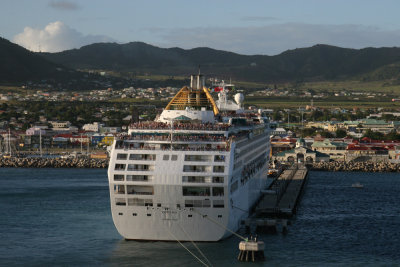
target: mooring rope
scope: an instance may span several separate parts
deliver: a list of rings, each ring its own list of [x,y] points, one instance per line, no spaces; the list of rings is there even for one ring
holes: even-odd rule
[[[211,262],[208,259],[205,255],[195,243],[189,235],[179,223],[178,225],[185,234],[189,239],[194,246],[195,246],[199,253],[200,253],[210,266],[212,266]]]
[[[194,257],[201,263],[205,266],[208,267],[208,265],[199,258],[185,246],[175,237],[169,229],[167,229],[170,235],[185,249]]]
[[[244,240],[244,241],[248,241],[248,238],[246,238],[240,235],[226,227],[220,223],[216,221],[213,219],[212,219],[206,215],[204,215],[198,212],[193,209],[194,212],[198,214],[211,221],[215,223],[226,230],[238,237]]]

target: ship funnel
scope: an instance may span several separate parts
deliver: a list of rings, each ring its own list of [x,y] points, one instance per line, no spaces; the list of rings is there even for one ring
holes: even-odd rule
[[[191,75],[191,80],[190,87],[193,89],[199,90],[203,88],[205,85],[205,77],[203,75],[199,74],[200,75]]]

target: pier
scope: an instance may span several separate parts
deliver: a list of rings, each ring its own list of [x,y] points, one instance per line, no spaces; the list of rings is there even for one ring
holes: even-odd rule
[[[295,213],[299,198],[306,180],[308,172],[307,168],[301,164],[294,164],[293,166],[283,172],[270,187],[269,189],[264,191],[264,194],[256,207],[256,213],[257,217],[274,216],[274,217],[285,218],[291,217]]]
[[[250,217],[242,222],[245,226],[247,231],[251,233],[258,232],[276,233],[279,232],[286,234],[288,230],[287,226],[291,224],[290,219],[295,213],[307,178],[308,170],[303,164],[294,164],[293,166],[281,173],[281,174],[264,193],[257,205],[255,209],[255,213]]]

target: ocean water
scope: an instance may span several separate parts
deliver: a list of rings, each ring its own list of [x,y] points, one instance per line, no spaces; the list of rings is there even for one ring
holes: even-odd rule
[[[203,266],[177,242],[148,242],[126,241],[121,238],[114,227],[111,216],[106,171],[93,169],[13,169],[1,168],[0,173],[0,266],[177,266]],[[216,243],[196,243],[213,266],[400,266],[400,174],[392,173],[348,173],[310,172],[305,191],[296,217],[292,222],[287,235],[277,234],[258,235],[266,244],[265,253],[266,261],[259,263],[242,263],[237,261],[239,239],[235,236]],[[189,242],[183,244],[203,260],[194,246]],[[352,188],[351,184],[359,182],[365,185],[363,189]]]

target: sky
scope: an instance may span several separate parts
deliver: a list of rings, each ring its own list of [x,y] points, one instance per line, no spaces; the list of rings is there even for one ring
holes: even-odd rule
[[[0,0],[0,36],[33,51],[55,52],[76,48],[96,42],[112,42],[123,43],[139,41],[165,48],[176,47],[187,49],[198,47],[207,47],[249,55],[275,55],[290,49],[308,47],[318,44],[326,44],[349,48],[382,47],[400,46],[400,21],[398,13],[400,9],[400,0],[203,0],[199,1],[189,0]]]

